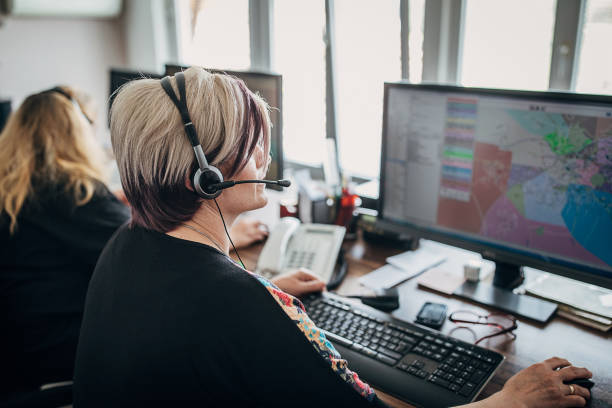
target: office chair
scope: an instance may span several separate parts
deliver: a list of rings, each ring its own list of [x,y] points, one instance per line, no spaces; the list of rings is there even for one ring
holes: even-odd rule
[[[64,408],[72,406],[72,391],[73,381],[64,382],[44,385],[39,389],[17,392],[8,396],[8,398],[4,397],[0,399],[0,408]]]

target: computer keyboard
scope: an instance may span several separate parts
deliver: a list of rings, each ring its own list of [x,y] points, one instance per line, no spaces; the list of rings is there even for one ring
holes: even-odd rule
[[[441,334],[425,327],[395,319],[389,315],[367,306],[348,302],[336,295],[327,292],[319,295],[311,295],[303,299],[308,315],[349,363],[349,367],[373,386],[420,407],[444,407],[460,405],[473,401],[491,378],[504,359],[503,355]]]

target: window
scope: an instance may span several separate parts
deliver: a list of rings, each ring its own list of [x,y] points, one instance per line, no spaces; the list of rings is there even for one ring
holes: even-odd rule
[[[272,69],[283,75],[283,150],[285,159],[319,166],[325,156],[325,147],[324,140],[326,132],[325,109],[325,45],[323,39],[325,24],[325,6],[324,1],[283,0],[274,2],[274,27],[272,43]]]
[[[511,1],[501,0],[466,0],[465,10],[461,81],[463,85],[472,86],[542,90],[548,89],[556,3],[556,0],[515,0]]]
[[[585,18],[582,25],[581,43],[578,60],[576,84],[576,90],[580,92],[612,94],[612,54],[610,50],[612,35],[612,3],[608,0],[587,0]]]
[[[345,0],[335,0],[334,20],[335,30],[335,64],[336,120],[340,159],[342,168],[352,174],[375,177],[379,174],[382,124],[383,90],[385,81],[396,81],[401,79],[400,17],[399,1]]]
[[[425,0],[410,0],[409,5],[409,81],[413,83],[420,83],[422,79],[423,61],[424,22],[425,6]]]
[[[186,1],[176,0],[176,6],[180,21],[180,33],[179,50],[182,62],[188,65],[199,65],[209,68],[215,68],[233,70],[247,70],[250,65],[249,15],[248,0],[224,0]]]

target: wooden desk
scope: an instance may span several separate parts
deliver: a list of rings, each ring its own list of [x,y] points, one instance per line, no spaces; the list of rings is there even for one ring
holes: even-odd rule
[[[479,345],[493,349],[505,355],[507,359],[492,380],[483,391],[479,399],[485,398],[500,390],[507,379],[522,369],[532,364],[554,356],[566,358],[575,365],[587,367],[593,372],[595,385],[592,391],[591,408],[612,407],[612,345],[610,332],[604,333],[582,326],[560,317],[554,317],[547,325],[540,325],[520,318],[516,341],[507,336],[499,336],[484,341]],[[349,265],[349,273],[336,293],[341,294],[355,294],[363,292],[357,278],[384,264],[386,257],[402,252],[401,250],[387,248],[368,243],[360,240],[344,243]],[[425,301],[445,303],[450,311],[464,309],[485,311],[482,307],[470,302],[416,287],[416,280],[412,279],[400,285],[400,308],[392,313],[394,317],[407,321],[413,322],[420,308]],[[262,244],[239,251],[248,269],[254,270]],[[378,391],[378,396],[392,406],[399,407],[412,407],[410,405]],[[447,335],[455,325],[448,320],[440,330]]]

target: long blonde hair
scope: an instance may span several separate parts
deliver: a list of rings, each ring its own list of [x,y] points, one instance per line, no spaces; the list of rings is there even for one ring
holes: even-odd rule
[[[95,191],[97,181],[105,181],[104,153],[100,145],[95,141],[92,127],[86,120],[85,108],[74,91],[68,87],[61,87],[59,91],[47,91],[29,96],[11,116],[0,136],[0,216],[5,212],[10,219],[10,234],[14,233],[17,226],[17,218],[27,198],[35,195],[37,187],[60,185],[73,197],[76,205],[83,205],[91,199]]]

